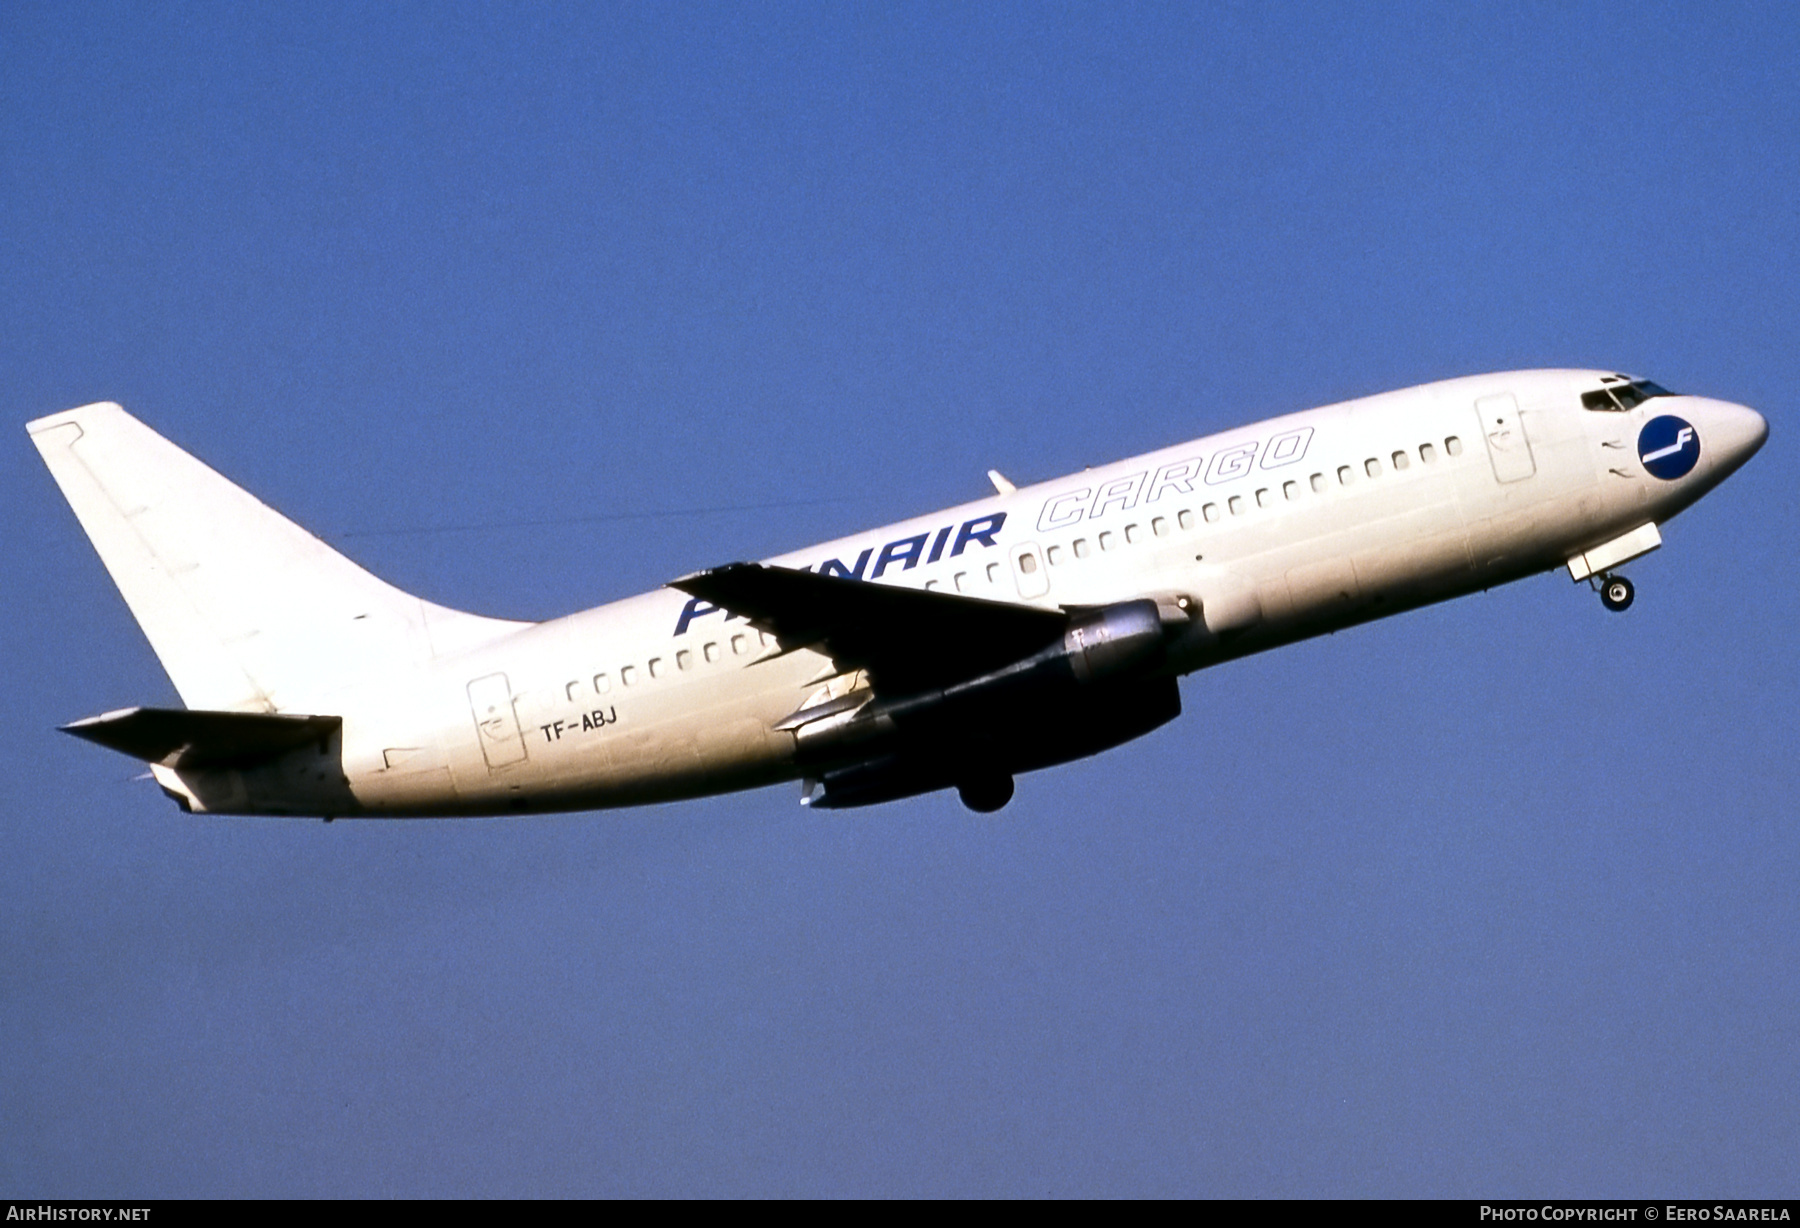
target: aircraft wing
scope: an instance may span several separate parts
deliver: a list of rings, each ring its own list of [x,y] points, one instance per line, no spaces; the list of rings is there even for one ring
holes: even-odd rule
[[[1015,662],[1061,639],[1070,622],[1063,612],[932,591],[923,591],[757,564],[734,563],[672,581],[672,586],[749,620],[752,625],[775,636],[784,649],[814,648],[827,654],[842,670],[865,669],[877,690],[895,696],[915,694],[971,678]]]

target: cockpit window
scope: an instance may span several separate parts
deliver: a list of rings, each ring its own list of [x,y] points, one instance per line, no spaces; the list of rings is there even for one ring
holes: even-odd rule
[[[1602,387],[1582,394],[1581,400],[1585,409],[1598,411],[1621,412],[1632,409],[1651,398],[1676,395],[1654,383],[1646,380],[1612,382],[1610,378]]]

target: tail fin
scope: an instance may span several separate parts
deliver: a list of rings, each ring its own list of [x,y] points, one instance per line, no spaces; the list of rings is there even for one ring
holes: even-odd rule
[[[383,582],[140,423],[116,404],[99,403],[40,418],[26,428],[183,700],[191,708],[248,712],[332,712],[335,693],[351,684],[499,638],[528,624],[481,618],[426,603]]]

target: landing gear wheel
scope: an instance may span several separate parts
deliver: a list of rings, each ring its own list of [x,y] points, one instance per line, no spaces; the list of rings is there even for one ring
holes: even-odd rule
[[[1014,793],[1013,778],[1005,773],[990,776],[976,777],[960,783],[957,787],[960,798],[965,806],[974,812],[986,814],[998,811],[1010,801]]]
[[[1608,611],[1621,612],[1630,607],[1633,602],[1635,593],[1634,587],[1629,580],[1621,576],[1612,576],[1605,579],[1600,590],[1601,600]]]

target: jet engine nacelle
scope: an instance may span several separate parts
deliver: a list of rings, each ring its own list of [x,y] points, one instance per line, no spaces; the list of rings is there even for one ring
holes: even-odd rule
[[[1064,701],[1020,704],[996,720],[948,722],[932,728],[930,737],[907,736],[911,729],[861,747],[866,757],[837,759],[836,765],[813,769],[806,803],[817,809],[850,808],[898,799],[951,786],[963,788],[1001,783],[1000,800],[990,805],[969,804],[978,811],[998,808],[1010,794],[1011,775],[1084,758],[1135,739],[1174,719],[1181,712],[1178,685],[1173,677],[1147,677],[1099,684]]]
[[[1059,642],[999,670],[940,689],[896,699],[848,695],[816,708],[817,717],[796,723],[802,712],[782,724],[795,732],[799,761],[820,768],[827,793],[812,804],[830,806],[858,805],[942,787],[977,769],[1006,774],[1084,757],[1146,733],[1180,712],[1174,679],[1149,677],[1162,659],[1166,633],[1157,601],[1144,599],[1083,611],[1075,617]]]
[[[1157,602],[1145,599],[1103,607],[1082,616],[1071,625],[1063,640],[1063,654],[1077,682],[1085,684],[1131,673],[1151,663],[1160,655],[1165,637],[1161,611]]]
[[[908,696],[875,698],[869,693],[853,694],[793,714],[776,727],[794,731],[801,761],[835,757],[846,750],[885,740],[904,729],[920,732],[934,724],[954,724],[977,715],[988,717],[1026,701],[1037,703],[1146,672],[1161,659],[1165,640],[1163,617],[1156,600],[1141,599],[1083,611],[1073,618],[1061,641],[1005,667],[949,686]]]
[[[1162,659],[1165,631],[1157,601],[1143,599],[1082,611],[1071,622],[1061,641],[1000,670],[926,694],[882,702],[880,709],[901,725],[924,716],[1011,706],[1024,701],[1035,702],[1143,674]]]

